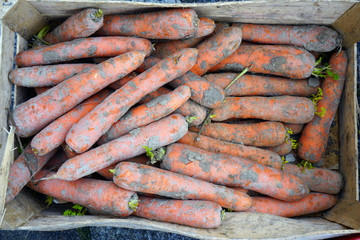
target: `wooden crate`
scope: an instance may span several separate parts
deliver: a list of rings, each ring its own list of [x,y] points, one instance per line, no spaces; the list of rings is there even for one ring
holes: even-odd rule
[[[360,4],[355,1],[333,1],[329,0],[315,1],[298,0],[276,1],[262,1],[258,0],[238,2],[199,4],[170,4],[91,0],[6,0],[0,9],[0,15],[2,19],[0,45],[0,73],[1,109],[0,120],[2,128],[0,135],[0,157],[2,164],[0,171],[0,212],[2,212],[4,197],[4,187],[7,180],[7,168],[14,158],[14,137],[13,133],[8,134],[4,129],[9,129],[8,110],[27,98],[26,90],[16,87],[11,100],[11,92],[12,87],[8,80],[8,73],[15,67],[13,61],[16,53],[22,51],[26,48],[26,39],[41,29],[48,21],[59,18],[64,18],[81,9],[89,7],[101,8],[105,14],[121,13],[125,14],[130,13],[144,12],[164,8],[173,8],[186,7],[195,9],[200,16],[206,16],[218,21],[283,24],[319,24],[330,25],[341,33],[344,39],[343,44],[349,56],[348,74],[339,110],[340,170],[345,179],[345,186],[337,205],[320,217],[295,218],[291,219],[256,213],[228,213],[221,227],[211,230],[197,229],[189,227],[130,217],[124,219],[106,216],[84,216],[68,217],[62,216],[61,212],[44,210],[44,204],[30,194],[27,190],[23,190],[14,200],[5,206],[5,214],[0,218],[2,229],[53,231],[86,226],[106,226],[165,231],[202,239],[241,239],[245,238],[274,239],[292,238],[319,239],[344,235],[360,232],[360,205],[359,200],[357,131],[356,62],[356,42],[360,40]]]

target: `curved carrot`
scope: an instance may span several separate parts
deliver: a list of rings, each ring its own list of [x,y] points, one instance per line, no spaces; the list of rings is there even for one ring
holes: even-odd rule
[[[246,211],[249,212],[256,212],[270,214],[285,217],[292,217],[299,216],[307,214],[314,213],[326,210],[330,208],[336,204],[337,200],[336,196],[326,194],[318,193],[310,193],[309,195],[304,197],[304,198],[294,202],[288,202],[268,197],[252,197],[253,203],[252,207]]]
[[[170,9],[162,11],[134,15],[122,15],[104,16],[104,25],[97,31],[96,35],[132,36],[136,36],[151,39],[179,39],[193,37],[197,32],[199,21],[198,17],[195,11],[191,9]]]
[[[292,144],[290,139],[286,140],[283,143],[276,146],[262,148],[265,150],[267,150],[276,153],[281,156],[283,156],[291,152],[292,148]]]
[[[220,206],[241,211],[248,209],[251,205],[251,199],[247,194],[227,188],[223,186],[213,184],[205,181],[180,174],[136,163],[122,162],[116,165],[113,182],[120,187],[134,191],[157,194],[162,196],[181,199],[207,200],[219,204]]]
[[[246,24],[237,24],[237,23],[232,26],[237,26],[242,28],[243,32],[243,39],[247,41],[260,43],[267,44],[272,44],[293,45],[303,47],[309,51],[326,52],[332,51],[339,45],[341,40],[341,36],[334,30],[328,27],[324,26],[309,25],[303,26],[287,25],[289,26],[281,25],[268,25]]]
[[[141,51],[132,51],[110,59],[90,69],[89,71],[80,73],[55,86],[47,91],[19,105],[14,109],[13,114],[14,121],[17,128],[18,134],[22,137],[30,136],[36,133],[52,121],[74,107],[82,101],[104,88],[115,80],[124,76],[131,72],[139,66],[145,57],[145,53]]]
[[[246,44],[239,47],[237,51],[215,66],[210,69],[209,72],[220,71],[232,71],[241,72],[246,67],[251,66],[250,72],[257,73],[261,73],[274,75],[297,79],[302,79],[310,77],[315,67],[315,59],[313,55],[307,51],[298,47],[275,45],[262,45]]]
[[[279,199],[287,201],[295,201],[300,199],[307,195],[309,191],[301,179],[295,176],[277,169],[265,166],[244,158],[236,157],[224,154],[218,154],[214,153],[188,145],[175,143],[166,147],[166,153],[162,161],[161,166],[168,170],[221,185],[240,187],[251,190]]]
[[[215,29],[215,23],[212,19],[205,17],[201,17],[199,20],[199,24],[198,29],[194,37],[197,38],[207,36],[212,33]]]
[[[57,27],[51,32],[45,35],[44,40],[51,44],[56,44],[56,43],[68,41],[79,38],[84,38],[89,36],[96,32],[103,24],[103,15],[101,9],[86,9],[82,11],[71,16],[67,20]]]
[[[140,203],[136,210],[133,214],[139,217],[147,218],[148,219],[174,223],[200,228],[215,228],[221,225],[222,219],[222,208],[217,204],[209,201],[191,200],[174,200],[162,199],[143,197],[139,197]]]
[[[236,124],[216,123],[212,123],[205,125],[201,134],[206,136],[225,141],[247,145],[254,146],[277,146],[285,141],[286,130],[282,124],[278,122],[259,122],[261,123],[247,124]],[[191,126],[190,131],[199,132],[199,129]]]
[[[213,114],[215,115],[211,120],[217,121],[221,121],[232,118],[253,118],[274,121],[279,121],[289,123],[294,123],[301,124],[310,122],[314,118],[315,112],[314,104],[310,99],[303,97],[288,96],[266,97],[251,96],[249,97],[226,97],[224,102],[221,107],[214,110]]]
[[[15,58],[15,63],[20,67],[26,67],[63,62],[74,59],[96,57],[112,57],[132,51],[144,51],[146,55],[149,55],[151,51],[151,42],[145,39],[125,37],[96,37],[92,38],[83,38],[48,46],[35,50],[33,49],[18,53]]]
[[[314,87],[309,85],[307,79],[293,80],[285,78],[280,77],[276,77],[257,75],[245,74],[227,89],[226,88],[225,92],[227,96],[273,96],[284,95],[303,96],[308,97],[318,92],[318,86]],[[219,86],[224,89],[232,81],[237,77],[238,73],[219,73],[217,74],[208,74],[203,76],[206,80]]]
[[[84,152],[90,148],[102,135],[106,133],[113,124],[117,121],[134,105],[144,96],[188,71],[194,64],[196,60],[197,53],[197,49],[187,48],[189,49],[184,49],[172,56],[166,58],[147,71],[141,74],[110,95],[109,97],[97,106],[77,123],[70,130],[66,137],[66,142],[75,152],[80,153]]]
[[[23,68],[19,68],[14,70],[10,72],[9,76],[9,80],[14,84],[20,86],[31,87],[53,86],[60,83],[66,79],[71,77],[83,71],[88,71],[90,68],[96,66],[93,64],[58,64],[60,65],[40,66],[31,67]]]
[[[234,156],[246,158],[261,164],[273,167],[279,169],[281,168],[282,162],[281,157],[277,154],[273,152],[254,147],[242,145],[216,139],[204,135],[200,135],[197,141],[197,133],[191,132],[190,131],[183,137],[176,142],[189,145],[209,151],[217,153],[233,155]]]
[[[292,133],[293,134],[297,134],[301,132],[304,126],[304,124],[297,124],[287,123],[283,123],[286,128],[291,129]]]
[[[339,78],[338,81],[329,76],[322,82],[322,88],[323,94],[322,99],[318,101],[317,106],[318,112],[325,108],[325,113],[323,117],[315,116],[311,122],[305,125],[299,140],[299,144],[297,153],[300,158],[312,162],[316,162],[320,161],[325,152],[328,140],[329,131],[339,104],[346,76],[348,59],[345,51],[341,51],[339,54],[335,53],[331,56],[329,63],[334,72],[338,74]]]

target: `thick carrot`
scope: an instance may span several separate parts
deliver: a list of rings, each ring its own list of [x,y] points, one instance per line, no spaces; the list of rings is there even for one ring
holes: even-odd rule
[[[236,124],[216,123],[212,123],[205,125],[201,134],[206,136],[225,141],[247,145],[260,147],[267,146],[276,146],[284,142],[286,135],[286,131],[284,127],[281,123],[277,122],[259,122],[261,123],[247,124]],[[191,126],[190,131],[199,132],[199,129]]]
[[[125,84],[133,79],[137,76],[138,76],[138,74],[134,72],[131,73],[124,77],[110,84],[109,87],[116,90],[120,88],[125,85]]]
[[[226,97],[224,102],[221,107],[214,110],[213,114],[215,115],[211,120],[217,121],[221,121],[232,118],[251,118],[290,123],[302,124],[310,122],[314,118],[315,110],[313,102],[309,99],[304,97],[286,96],[267,97],[255,96],[250,96],[248,97]]]
[[[303,47],[309,51],[328,52],[333,50],[341,44],[341,36],[334,30],[328,27],[324,26],[309,25],[303,26],[287,25],[289,26],[281,25],[268,25],[246,24],[233,24],[233,26],[237,26],[242,28],[243,32],[243,39],[247,41],[260,43],[267,44],[272,44],[293,45]]]
[[[84,152],[90,148],[102,135],[106,133],[113,124],[117,121],[134,105],[143,97],[147,94],[155,90],[165,84],[187,72],[195,63],[197,54],[197,49],[188,48],[182,50],[174,55],[166,58],[147,71],[141,74],[110,95],[109,97],[97,106],[77,123],[70,130],[66,137],[66,142],[75,152],[80,153]]]
[[[32,189],[36,191],[56,198],[76,203],[88,207],[105,212],[112,215],[123,217],[129,216],[134,211],[134,207],[138,202],[138,197],[135,192],[123,189],[116,186],[113,182],[86,178],[75,181],[66,181],[54,179],[50,180],[44,180],[31,182],[27,185]],[[36,176],[34,180],[38,180],[42,178],[50,178],[54,173],[42,169]]]
[[[152,100],[145,104],[136,107],[128,111],[121,119],[111,126],[111,128],[99,139],[98,143],[101,144],[111,141],[119,137],[128,133],[132,130],[149,124],[162,118],[172,113],[179,107],[189,99],[190,95],[190,88],[186,86],[181,86],[168,94],[162,95]]]
[[[72,126],[80,120],[84,116],[111,94],[111,91],[107,89],[103,89],[103,90],[84,101],[71,110],[52,122],[42,130],[33,138],[31,142],[31,146],[35,154],[37,154],[41,156],[46,154],[61,145],[65,140],[66,135]]]
[[[225,59],[232,54],[239,48],[242,38],[242,33],[240,28],[234,27],[229,27],[221,30],[213,36],[205,40],[195,47],[199,50],[198,58],[196,63],[191,70],[194,73],[200,76],[206,73],[210,69]]]
[[[56,44],[56,43],[68,41],[79,38],[84,38],[89,36],[96,32],[103,24],[103,15],[101,9],[93,9],[89,8],[91,9],[86,9],[80,12],[73,15],[60,25],[56,27],[53,31],[45,35],[44,40],[51,44]]]
[[[162,161],[161,166],[168,170],[221,185],[240,187],[258,192],[275,198],[287,201],[295,201],[300,199],[307,195],[309,191],[301,179],[295,176],[277,169],[265,166],[244,158],[236,157],[224,154],[218,154],[194,147],[188,145],[175,143],[166,147],[166,153]]]
[[[53,151],[44,156],[39,156],[34,154],[29,144],[24,150],[24,152],[11,164],[9,172],[8,184],[7,188],[6,197],[5,201],[6,203],[12,200],[31,179],[33,175],[37,173],[47,162],[56,152],[58,150],[53,150]]]
[[[328,169],[322,168],[314,168],[310,169],[306,168],[305,169],[301,166],[299,167],[294,164],[284,164],[284,171],[288,172],[301,178],[311,191],[324,193],[331,194],[338,194],[343,186],[343,182],[341,174],[337,172]]]
[[[307,51],[298,47],[275,45],[260,45],[246,44],[239,47],[237,51],[215,66],[210,69],[209,72],[222,71],[232,71],[241,72],[246,67],[251,66],[250,72],[257,73],[261,73],[281,76],[289,78],[300,79],[309,78],[315,66],[315,59],[313,55]]]
[[[199,21],[198,17],[195,11],[191,9],[168,9],[170,10],[133,15],[122,15],[104,16],[104,24],[96,34],[101,35],[128,36],[136,36],[151,39],[179,39],[193,37],[197,32]]]
[[[304,126],[304,124],[295,124],[287,123],[283,123],[286,128],[291,129],[292,133],[293,134],[297,134],[301,132]]]
[[[249,192],[249,190],[239,187],[229,187],[234,190],[244,192],[242,193],[248,194]]]
[[[10,72],[9,76],[9,80],[14,84],[20,86],[31,87],[54,86],[67,79],[77,74],[82,71],[88,71],[90,68],[96,66],[93,64],[58,64],[60,65],[43,66],[39,66],[23,68],[19,68],[14,70]]]
[[[209,201],[193,200],[174,200],[162,199],[143,197],[139,197],[140,203],[136,210],[133,214],[139,217],[155,220],[180,224],[193,227],[202,228],[215,228],[221,225],[222,221],[222,208],[217,204]]]
[[[157,194],[163,196],[178,199],[183,199],[206,200],[219,204],[220,206],[241,211],[248,209],[251,205],[251,199],[247,194],[222,186],[213,184],[205,181],[180,174],[136,163],[122,162],[116,166],[113,181],[117,186],[133,191]]]
[[[326,111],[323,117],[315,116],[311,122],[305,125],[299,140],[298,152],[298,156],[302,159],[312,162],[316,162],[320,161],[325,152],[328,140],[331,124],[332,123],[339,104],[342,91],[346,77],[347,65],[348,58],[345,51],[341,51],[339,54],[335,53],[331,56],[329,63],[334,72],[338,74],[339,78],[338,81],[329,76],[323,81],[321,89],[322,89],[323,93],[322,99],[317,102],[317,108],[319,113],[323,108]]]
[[[200,21],[199,24],[198,29],[194,37],[198,38],[201,37],[207,36],[211,34],[215,29],[215,23],[212,19],[205,17],[203,17],[198,20]]]
[[[337,200],[336,196],[320,193],[311,193],[298,201],[292,202],[288,202],[268,197],[256,196],[252,197],[253,203],[252,207],[246,211],[251,212],[256,212],[270,214],[285,217],[292,217],[299,216],[307,214],[314,213],[326,210],[330,208],[336,204]]]
[[[259,148],[232,143],[225,141],[219,140],[203,135],[199,135],[199,139],[197,141],[197,133],[191,132],[190,131],[183,137],[176,142],[189,145],[209,151],[217,153],[227,154],[248,159],[259,163],[265,165],[280,169],[282,162],[281,157],[276,153]]]
[[[141,64],[145,56],[144,51],[132,51],[110,59],[90,69],[89,71],[80,73],[66,80],[43,93],[17,106],[13,112],[13,117],[17,128],[18,134],[22,137],[30,136],[36,133],[52,121],[74,107],[82,101],[104,88],[111,83],[133,71],[135,69]]]
[[[145,39],[125,37],[96,37],[92,38],[82,38],[45,47],[35,50],[31,49],[17,54],[15,58],[15,63],[20,67],[26,67],[63,62],[74,59],[96,57],[113,57],[131,51],[144,51],[146,55],[149,55],[151,51],[151,42]]]
[[[292,148],[292,144],[290,138],[289,140],[285,140],[282,144],[275,146],[262,148],[265,150],[267,150],[276,153],[281,156],[283,156],[291,152]]]
[[[215,23],[215,27],[214,31],[207,37],[211,37],[213,36],[219,32],[223,29],[225,28],[229,28],[230,26],[230,24],[225,22],[217,22]]]
[[[245,74],[227,89],[226,88],[225,92],[227,96],[273,96],[284,95],[303,96],[308,97],[318,92],[318,86],[310,86],[307,79],[296,80],[292,80],[287,78],[267,76],[257,75]],[[234,80],[239,73],[219,73],[217,74],[208,74],[203,76],[206,80],[219,86],[224,89],[229,83]]]

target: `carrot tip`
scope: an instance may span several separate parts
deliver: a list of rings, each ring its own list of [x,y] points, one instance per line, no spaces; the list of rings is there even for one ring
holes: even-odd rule
[[[130,199],[129,203],[128,204],[129,208],[133,210],[135,213],[136,211],[136,209],[140,202],[140,201],[137,194],[134,194]]]

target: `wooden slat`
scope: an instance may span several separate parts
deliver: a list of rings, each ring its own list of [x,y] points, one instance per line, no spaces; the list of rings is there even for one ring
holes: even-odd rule
[[[325,218],[331,221],[340,222],[344,225],[355,229],[360,229],[360,202],[355,200],[345,199],[343,199],[334,206],[325,216]]]

